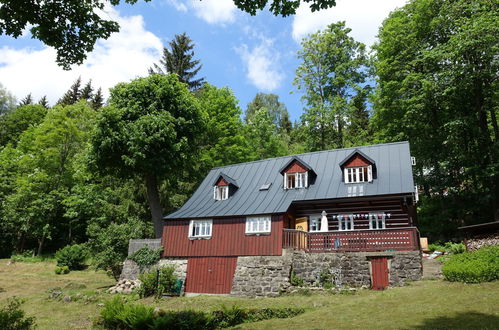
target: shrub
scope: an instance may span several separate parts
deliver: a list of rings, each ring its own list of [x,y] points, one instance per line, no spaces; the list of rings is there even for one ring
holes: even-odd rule
[[[296,274],[294,271],[292,271],[290,277],[290,281],[291,285],[296,286],[304,286],[305,284],[305,282],[303,278],[297,275]]]
[[[333,275],[332,275],[330,270],[328,269],[323,269],[320,274],[319,277],[319,279],[320,285],[326,289],[330,289],[333,288]]]
[[[448,260],[444,262],[442,269],[443,274],[446,280],[451,281],[456,281],[470,283],[476,283],[492,281],[499,279],[499,246],[495,246],[491,247],[485,247],[476,251],[453,255]]]
[[[115,297],[115,298],[105,303],[104,307],[101,312],[101,325],[108,329],[148,329],[152,328],[154,311],[153,307],[144,305],[139,305],[124,303],[120,297]]]
[[[447,242],[442,244],[436,243],[429,244],[428,249],[433,252],[434,251],[447,252],[453,254],[459,254],[465,252],[466,249],[464,243],[459,243]]]
[[[55,273],[59,275],[64,274],[68,274],[70,271],[69,267],[67,266],[56,266],[55,269]]]
[[[25,317],[25,312],[19,308],[23,302],[15,298],[11,298],[13,299],[9,299],[7,305],[0,310],[0,329],[11,330],[26,330],[31,329],[35,327],[35,321],[34,317]]]
[[[149,271],[139,275],[139,280],[141,281],[141,285],[138,291],[141,298],[151,296],[161,297],[164,293],[174,293],[176,288],[177,278],[174,274],[175,269],[171,266],[163,267]]]
[[[149,246],[144,246],[131,255],[129,259],[137,263],[137,264],[142,272],[146,268],[151,266],[155,264],[160,260],[163,249],[153,250],[148,247]]]
[[[84,269],[86,265],[84,262],[87,257],[87,249],[82,245],[74,244],[76,245],[69,245],[57,251],[55,257],[56,255],[57,265],[60,266],[67,266],[71,270],[79,270]]]

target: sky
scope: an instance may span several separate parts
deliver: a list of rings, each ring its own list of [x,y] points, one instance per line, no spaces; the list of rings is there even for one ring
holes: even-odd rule
[[[296,69],[300,63],[297,55],[302,38],[340,20],[352,29],[351,36],[370,47],[375,41],[380,25],[392,10],[405,4],[406,0],[338,0],[336,7],[311,13],[307,5],[302,4],[295,15],[286,18],[274,16],[266,10],[252,16],[237,9],[231,0],[153,0],[149,2],[140,1],[134,5],[122,4],[116,7],[106,7],[104,15],[120,23],[120,31],[106,40],[99,40],[93,52],[89,53],[86,61],[81,66],[73,66],[70,71],[64,71],[55,64],[55,50],[32,38],[28,30],[18,39],[0,35],[0,84],[20,100],[30,93],[36,101],[45,94],[52,106],[80,75],[84,82],[91,79],[94,87],[102,87],[106,97],[109,89],[120,82],[127,82],[135,78],[147,75],[148,68],[159,61],[163,47],[177,35],[185,32],[194,42],[195,58],[201,60],[202,67],[198,75],[214,86],[232,89],[243,111],[258,92],[277,94],[288,110],[293,121],[299,119],[304,109],[300,93],[293,84]]]

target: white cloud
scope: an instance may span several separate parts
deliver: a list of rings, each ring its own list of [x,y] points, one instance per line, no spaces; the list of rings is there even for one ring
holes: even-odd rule
[[[167,0],[165,1],[177,10],[183,12],[187,12],[190,8],[198,18],[200,18],[210,24],[222,24],[231,23],[235,21],[236,9],[233,0],[182,0]]]
[[[101,87],[107,98],[109,88],[120,82],[146,75],[149,67],[160,58],[163,45],[160,39],[152,33],[146,30],[142,16],[121,17],[117,11],[107,7],[105,15],[119,22],[121,28],[119,33],[112,34],[110,38],[98,41],[93,52],[89,54],[84,64],[75,67],[70,71],[64,71],[55,64],[56,53],[54,49],[48,47],[38,50],[28,48],[16,49],[9,47],[0,47],[0,82],[19,99],[31,93],[36,101],[44,95],[48,97],[50,104],[54,104],[80,75],[84,83],[92,78],[94,87]]]
[[[247,77],[251,83],[261,90],[266,91],[273,91],[280,87],[284,77],[280,70],[279,63],[279,53],[272,47],[273,43],[270,39],[261,38],[261,43],[257,46],[250,50],[248,46],[245,44],[235,50],[241,57],[247,71]]]
[[[365,0],[338,0],[336,6],[332,8],[312,13],[306,3],[302,3],[297,12],[293,20],[292,29],[292,35],[296,42],[300,42],[302,38],[311,33],[314,33],[332,23],[339,21],[346,21],[346,26],[352,29],[351,35],[358,41],[364,42],[368,47],[373,44],[379,28],[382,22],[388,15],[390,11],[405,4],[408,0],[385,0],[381,1]]]

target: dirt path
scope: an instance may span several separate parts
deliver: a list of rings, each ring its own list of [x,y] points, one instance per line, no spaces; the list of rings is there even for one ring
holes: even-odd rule
[[[437,260],[433,259],[429,259],[423,258],[423,279],[431,279],[440,278],[442,277],[441,266],[441,262]]]

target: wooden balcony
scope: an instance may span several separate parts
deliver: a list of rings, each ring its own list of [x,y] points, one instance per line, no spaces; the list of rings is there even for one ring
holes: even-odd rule
[[[334,231],[326,232],[306,232],[298,230],[288,229],[283,229],[283,248],[302,250],[309,252],[374,252],[397,251],[406,251],[419,250],[419,233],[416,227],[405,227],[404,228],[373,230]]]

